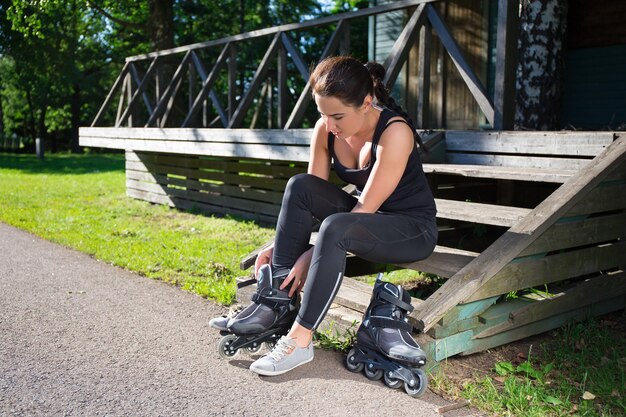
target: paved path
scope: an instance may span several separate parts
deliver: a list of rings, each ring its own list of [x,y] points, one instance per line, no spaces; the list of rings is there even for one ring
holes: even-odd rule
[[[244,355],[230,361],[220,359],[215,349],[220,336],[208,326],[208,318],[225,312],[223,307],[171,286],[136,275],[0,223],[0,416],[56,416],[73,415],[96,416],[291,416],[434,416],[436,407],[447,403],[430,391],[420,399],[409,398],[403,391],[393,391],[380,382],[369,381],[361,374],[352,374],[344,368],[342,354],[317,349],[314,361],[285,375],[271,378],[260,377],[248,370],[251,359]],[[446,416],[472,416],[471,409],[451,411]]]

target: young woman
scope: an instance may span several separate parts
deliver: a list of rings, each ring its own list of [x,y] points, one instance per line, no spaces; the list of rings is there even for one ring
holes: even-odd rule
[[[259,288],[274,288],[274,296],[292,297],[284,311],[296,310],[294,298],[302,290],[303,296],[295,321],[286,336],[280,339],[271,353],[255,361],[250,367],[252,371],[265,375],[279,375],[313,359],[312,335],[326,314],[342,282],[347,252],[376,263],[405,263],[427,258],[432,252],[437,240],[436,207],[422,168],[416,141],[421,145],[412,122],[389,95],[383,83],[385,71],[381,65],[373,62],[365,64],[346,55],[326,58],[317,65],[310,77],[312,92],[320,117],[313,131],[308,172],[291,177],[285,192],[278,220],[274,245],[260,252],[255,263],[255,276],[260,277]],[[264,313],[271,323],[276,320],[276,304],[262,302],[260,296],[252,305],[223,326],[236,333],[237,324],[262,323]],[[399,348],[409,355],[420,347],[405,333],[387,340],[387,349]],[[357,186],[357,197],[328,182],[331,165],[341,179]],[[315,220],[322,222],[316,244],[310,248],[309,241]]]

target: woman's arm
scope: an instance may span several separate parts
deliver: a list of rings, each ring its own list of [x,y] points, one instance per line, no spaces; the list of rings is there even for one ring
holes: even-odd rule
[[[409,156],[415,144],[413,135],[409,126],[404,123],[395,123],[387,127],[380,139],[376,152],[376,159],[371,173],[357,204],[351,212],[373,213],[377,211],[383,203],[393,192],[399,183],[407,164]]]
[[[309,163],[307,172],[325,180],[329,180],[330,170],[330,154],[328,148],[328,135],[323,121],[320,117],[314,128],[310,148]]]

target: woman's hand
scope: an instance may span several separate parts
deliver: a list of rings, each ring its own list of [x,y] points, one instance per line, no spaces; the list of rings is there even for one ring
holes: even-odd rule
[[[307,277],[308,271],[311,261],[314,247],[312,247],[301,255],[295,263],[280,288],[281,289],[286,289],[291,283],[291,287],[289,291],[289,296],[292,297],[295,293],[299,293],[304,286]]]
[[[257,277],[259,268],[263,265],[272,263],[271,262],[274,246],[273,248],[273,244],[268,247],[264,249],[259,252],[255,261],[255,267],[254,274],[255,278]]]

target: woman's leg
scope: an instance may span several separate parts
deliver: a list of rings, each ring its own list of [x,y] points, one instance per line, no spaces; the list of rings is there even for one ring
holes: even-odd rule
[[[345,268],[346,251],[370,261],[384,263],[401,263],[410,262],[426,258],[432,253],[437,240],[437,230],[435,221],[421,220],[402,215],[386,214],[339,213],[329,216],[323,221],[315,247],[311,264],[303,293],[303,299],[295,325],[312,331],[319,326],[337,292],[342,281]],[[295,329],[297,334],[304,329]]]
[[[291,178],[288,183],[284,194],[281,209],[277,223],[272,262],[272,267],[274,271],[290,269],[302,253],[307,250],[315,219],[322,221],[331,214],[350,211],[356,203],[357,199],[329,182],[318,177],[308,174],[298,174]]]

